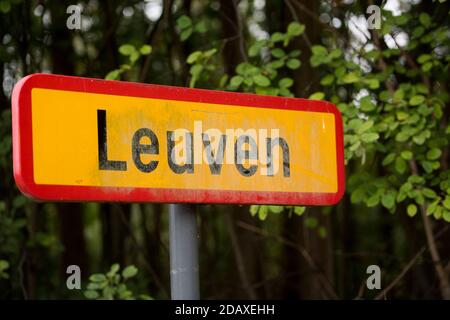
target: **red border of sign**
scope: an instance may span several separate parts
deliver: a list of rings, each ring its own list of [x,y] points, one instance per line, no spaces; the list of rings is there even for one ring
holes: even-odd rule
[[[21,79],[14,88],[12,98],[13,161],[14,167],[14,178],[19,189],[26,195],[37,200],[66,201],[99,201],[185,203],[223,203],[246,204],[279,204],[302,205],[334,205],[341,199],[345,189],[345,179],[342,117],[336,106],[328,102],[300,99],[227,92],[126,82],[112,81],[58,75],[42,74],[32,74]],[[32,125],[31,116],[31,92],[32,88],[42,88],[148,98],[153,98],[219,104],[253,107],[258,107],[333,113],[335,117],[337,157],[338,187],[338,193],[259,192],[247,191],[138,188],[48,185],[36,184],[33,177]]]

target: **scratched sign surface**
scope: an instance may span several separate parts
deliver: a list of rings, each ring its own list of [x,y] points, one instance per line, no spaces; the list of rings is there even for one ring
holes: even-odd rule
[[[36,74],[22,79],[16,86],[13,93],[13,139],[14,173],[17,185],[24,194],[40,200],[97,201],[291,204],[301,205],[332,204],[338,202],[344,192],[344,167],[341,117],[335,106],[327,102],[141,84],[52,75]]]

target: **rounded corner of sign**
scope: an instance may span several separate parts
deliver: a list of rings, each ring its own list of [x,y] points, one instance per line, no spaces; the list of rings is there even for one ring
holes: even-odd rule
[[[20,79],[15,85],[13,89],[13,96],[15,92],[20,92],[30,81],[31,80],[37,77],[43,76],[41,75],[43,74],[36,73],[34,74],[30,74]]]
[[[36,185],[33,181],[29,181],[29,180],[25,178],[21,170],[14,170],[14,179],[17,187],[22,194],[31,199],[37,201],[41,200],[45,200],[44,198],[40,196],[39,188]]]
[[[23,90],[26,86],[25,86],[28,80],[30,79],[31,75],[30,75],[23,78],[16,83],[13,88],[11,101],[12,103],[12,108],[13,110],[19,107],[19,98]]]
[[[337,193],[335,198],[334,201],[333,205],[335,205],[339,204],[339,203],[342,199],[345,193],[345,189],[344,188]]]
[[[15,173],[14,176],[15,182],[17,187],[21,193],[27,197],[32,199],[36,199],[36,197],[33,192],[33,187],[28,183],[24,180],[20,173],[18,174]]]
[[[22,78],[14,85],[13,92],[12,96],[18,96],[20,92],[24,90],[25,89],[32,89],[32,83],[38,80],[43,79],[47,79],[52,76],[51,74],[39,73],[34,73],[26,76]]]
[[[342,119],[342,115],[339,109],[334,103],[328,101],[326,102],[328,110],[330,111],[337,117],[340,119]]]
[[[17,82],[14,86],[12,93],[12,98],[11,100],[13,113],[17,113],[20,107],[21,108],[27,105],[27,103],[24,104],[22,100],[24,95],[24,93],[30,92],[31,91],[33,87],[34,78],[43,76],[43,74],[31,74],[24,77]]]
[[[342,181],[339,186],[338,190],[335,194],[330,204],[331,205],[337,205],[342,199],[345,193],[345,183],[346,182]]]

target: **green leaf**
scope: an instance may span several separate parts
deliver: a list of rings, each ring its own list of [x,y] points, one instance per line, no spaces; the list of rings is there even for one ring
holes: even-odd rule
[[[0,272],[5,270],[9,268],[10,265],[8,261],[4,260],[0,260]]]
[[[124,44],[119,47],[119,53],[125,56],[129,56],[135,52],[136,52],[136,50],[134,46],[129,44]]]
[[[147,55],[151,53],[152,51],[152,47],[149,45],[144,45],[139,49],[141,50],[139,50],[142,55]]]
[[[311,50],[314,55],[325,56],[329,53],[328,52],[326,48],[324,46],[320,45],[313,45],[311,48]]]
[[[421,115],[425,115],[425,116],[429,114],[431,109],[426,105],[425,104],[421,104],[417,110]]]
[[[286,78],[281,79],[278,84],[279,84],[280,89],[281,88],[288,88],[292,86],[293,84],[293,79],[289,78],[286,77]]]
[[[436,104],[433,109],[435,117],[437,118],[435,119],[441,119],[443,115],[442,107],[440,105]]]
[[[431,59],[433,57],[429,54],[423,54],[418,57],[417,61],[419,64],[423,64]]]
[[[276,32],[272,34],[271,39],[272,42],[277,42],[284,41],[285,37],[285,35],[279,32]]]
[[[259,219],[263,221],[267,218],[268,212],[268,206],[264,205],[261,205],[258,214]]]
[[[207,29],[206,21],[203,20],[201,21],[195,25],[195,31],[200,33],[204,33],[208,30]]]
[[[97,274],[92,274],[89,278],[90,281],[95,282],[102,282],[107,280],[105,275],[104,274],[96,273]]]
[[[253,77],[254,82],[259,86],[264,87],[266,87],[270,85],[270,79],[265,76],[260,74]]]
[[[431,20],[430,16],[426,13],[422,12],[419,16],[419,20],[421,24],[425,27],[429,27],[431,24]]]
[[[400,88],[396,90],[393,97],[395,101],[402,101],[404,98],[404,90],[401,88]]]
[[[412,34],[414,38],[418,38],[422,36],[424,34],[425,30],[423,27],[424,26],[419,26],[415,28],[414,27]]]
[[[284,50],[279,48],[275,48],[271,50],[271,54],[276,58],[281,58],[285,56],[286,54]]]
[[[361,127],[364,123],[363,120],[359,119],[360,118],[356,118],[351,120],[348,122],[348,129],[353,130],[356,132],[360,126]]]
[[[111,300],[113,300],[115,289],[114,287],[108,287],[110,286],[106,287],[102,290],[102,295],[103,295],[102,299]]]
[[[230,81],[230,85],[235,88],[238,88],[242,83],[244,79],[242,76],[233,76]]]
[[[443,215],[443,219],[447,222],[450,222],[450,211],[446,211],[448,210],[444,211]]]
[[[433,63],[431,62],[426,62],[426,63],[422,65],[421,69],[423,70],[421,71],[427,72],[431,70],[433,66]]]
[[[450,210],[450,196],[446,196],[445,200],[443,202],[444,207],[448,210]]]
[[[399,174],[403,174],[406,170],[406,163],[401,157],[397,157],[395,161],[395,169]]]
[[[84,292],[84,296],[88,299],[97,299],[99,296],[98,292],[93,290],[87,290]]]
[[[417,204],[422,205],[424,204],[425,200],[421,192],[414,192],[413,190],[414,200],[415,200]]]
[[[301,64],[300,60],[293,58],[294,59],[289,59],[286,64],[286,65],[288,68],[293,70],[298,68],[302,65]]]
[[[364,82],[368,84],[370,89],[378,89],[380,87],[380,83],[378,79],[365,79],[365,81]]]
[[[10,11],[11,7],[11,5],[9,1],[0,1],[0,12],[4,13],[8,13]]]
[[[371,100],[370,96],[366,96],[360,100],[360,106],[361,110],[365,112],[369,112],[375,109],[376,106],[375,105]]]
[[[424,135],[417,135],[413,137],[413,140],[416,144],[421,145],[425,142],[426,138]]]
[[[88,290],[99,290],[103,289],[102,283],[101,283],[92,282],[88,284],[87,289]]]
[[[253,217],[254,216],[258,213],[259,207],[259,205],[251,205],[250,208],[250,213]]]
[[[327,234],[327,231],[325,227],[321,226],[320,228],[319,226],[318,233],[321,238],[326,238]]]
[[[436,160],[441,157],[442,152],[441,150],[437,148],[432,148],[434,149],[429,150],[426,154],[427,159],[430,160]]]
[[[407,195],[407,193],[405,191],[401,190],[400,190],[397,195],[397,199],[395,200],[399,203],[402,202],[406,199]]]
[[[192,52],[188,57],[187,60],[186,60],[188,64],[192,64],[196,62],[197,62],[197,60],[201,57],[202,53],[201,51],[196,51]]]
[[[329,57],[333,59],[340,58],[342,55],[342,50],[338,48],[337,48],[335,49],[334,49],[330,52]]]
[[[260,52],[265,43],[264,41],[258,41],[254,43],[250,46],[248,53],[250,57],[254,57],[258,55]]]
[[[349,84],[354,83],[359,81],[359,77],[356,72],[351,72],[345,75],[344,76],[342,80],[344,83]]]
[[[428,198],[433,199],[435,199],[437,196],[436,192],[433,190],[429,188],[423,188],[422,191],[423,195]]]
[[[292,97],[293,97],[293,95],[290,91],[289,89],[285,88],[281,88],[279,89],[279,93],[281,96]],[[275,92],[276,88],[274,91]],[[276,95],[275,93],[273,94]]]
[[[370,143],[378,140],[379,138],[379,134],[377,133],[373,133],[374,132],[370,133],[365,133],[361,135],[361,141],[365,142],[366,143]]]
[[[417,206],[414,204],[409,204],[407,208],[407,213],[410,217],[414,217],[417,213]]]
[[[326,95],[322,92],[317,92],[309,96],[309,99],[314,100],[323,100],[325,96]]]
[[[326,62],[326,57],[325,56],[313,55],[310,59],[310,64],[314,67],[316,67]]]
[[[373,207],[377,205],[378,205],[379,201],[379,196],[375,195],[367,199],[366,204],[369,207]]]
[[[383,159],[382,164],[384,166],[386,166],[390,164],[395,160],[396,155],[395,153],[391,153],[389,154]]]
[[[430,173],[433,171],[433,167],[431,162],[427,161],[422,161],[421,164],[425,171],[425,172]]]
[[[427,211],[427,215],[430,215],[434,213],[438,206],[439,200],[437,200],[435,201],[428,206]]]
[[[299,56],[300,56],[301,52],[301,50],[294,50],[290,51],[288,55],[289,55],[289,57],[295,58]]]
[[[133,265],[129,265],[131,266],[127,266],[122,272],[122,276],[126,279],[133,277],[138,273],[138,269]]]
[[[277,214],[281,213],[284,209],[284,207],[282,206],[269,206],[270,211],[273,213]]]
[[[179,17],[176,22],[178,27],[182,29],[185,29],[191,26],[192,26],[192,22],[191,18],[185,15],[184,15],[180,17]]]
[[[401,157],[405,160],[411,160],[413,156],[413,153],[411,151],[407,150],[406,151],[402,151],[401,153]]]
[[[355,129],[355,133],[360,134],[364,133],[365,132],[371,128],[372,128],[374,124],[375,123],[371,120],[364,122]]]
[[[394,17],[394,22],[399,25],[403,25],[407,24],[407,23],[410,19],[410,15],[404,13],[398,16]]]
[[[284,66],[285,64],[284,60],[275,60],[271,62],[266,65],[269,68],[274,69],[278,69]]]
[[[116,274],[119,270],[120,269],[120,265],[118,263],[114,263],[111,267],[109,272],[108,273],[109,276],[112,275]]]
[[[397,111],[396,114],[397,119],[400,121],[406,120],[409,116],[410,115],[406,112],[401,111]]]
[[[334,75],[330,74],[327,75],[323,78],[322,79],[320,83],[321,83],[321,85],[327,86],[333,84],[334,80],[335,80]]]
[[[313,217],[309,217],[305,219],[305,223],[306,227],[313,229],[317,227],[318,226],[318,222],[317,218]]]
[[[409,104],[412,106],[416,106],[421,104],[425,101],[425,97],[422,95],[416,95],[410,98],[412,99],[409,100]]]
[[[217,49],[215,48],[211,48],[213,49],[210,49],[204,52],[203,54],[205,58],[209,58],[213,56],[217,51]]]
[[[131,63],[132,64],[133,64],[138,60],[140,55],[138,51],[136,51],[132,53],[129,58]]]
[[[352,192],[351,195],[351,203],[355,203],[353,204],[359,203],[363,201],[365,197],[365,192],[363,188],[359,188]]]
[[[290,36],[297,36],[301,35],[304,31],[306,26],[297,22],[292,22],[288,25],[287,32]]]
[[[426,180],[422,177],[417,175],[411,175],[408,179],[409,182],[413,184],[423,184],[425,181]]]
[[[434,218],[438,220],[442,218],[442,214],[443,208],[441,206],[437,206],[433,214],[434,217],[436,217]]]
[[[198,77],[203,70],[203,66],[201,65],[195,64],[197,65],[193,65],[190,69],[190,74],[195,77]]]
[[[390,209],[394,207],[395,203],[395,196],[393,193],[389,193],[384,195],[381,200],[382,204],[385,208]]]
[[[180,37],[181,41],[184,41],[188,39],[191,35],[193,30],[192,28],[188,28],[181,32]]]
[[[304,211],[305,213],[306,207],[302,206],[295,206],[294,209],[294,213],[299,216],[303,215]]]

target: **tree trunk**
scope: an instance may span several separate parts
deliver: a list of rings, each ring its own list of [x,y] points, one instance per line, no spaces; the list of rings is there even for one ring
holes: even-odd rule
[[[220,16],[224,40],[223,49],[223,55],[226,74],[231,75],[235,74],[235,70],[238,64],[245,60],[245,51],[243,43],[243,38],[241,21],[239,18],[239,13],[237,9],[238,0],[220,0]]]
[[[88,266],[87,255],[83,232],[84,225],[83,218],[83,205],[74,203],[67,203],[63,204],[57,204],[61,226],[61,239],[64,250],[62,257],[61,271],[65,276],[66,268],[71,264],[77,264],[81,269],[83,277],[89,274]],[[73,3],[70,1],[60,1],[58,2],[51,2],[49,6],[52,22],[51,29],[52,41],[50,48],[53,66],[53,72],[58,74],[73,75],[74,71],[75,54],[72,45],[72,31],[66,28],[66,21],[67,17],[66,8]]]
[[[304,247],[311,255],[320,270],[312,270],[298,254],[294,254],[290,248],[285,248],[283,261],[286,273],[293,276],[285,279],[285,298],[321,299],[330,298],[316,277],[320,271],[331,283],[333,272],[330,242],[320,237],[316,229],[307,228],[304,222],[306,216],[317,219],[320,226],[326,230],[327,238],[332,235],[329,215],[322,215],[320,207],[312,207],[307,209],[307,213],[301,218],[285,219],[284,236]],[[283,15],[287,16],[285,28],[290,21],[296,21],[305,25],[305,34],[292,43],[290,49],[300,49],[302,64],[300,69],[293,72],[292,76],[294,80],[293,92],[296,97],[307,97],[318,89],[318,75],[316,70],[308,63],[311,56],[311,44],[320,43],[321,26],[316,18],[319,14],[319,8],[320,2],[313,0],[284,0]]]

